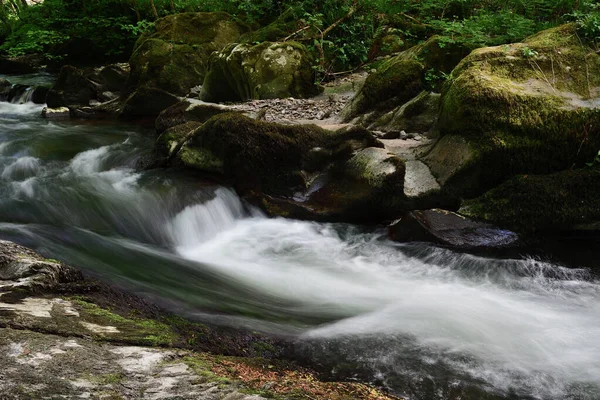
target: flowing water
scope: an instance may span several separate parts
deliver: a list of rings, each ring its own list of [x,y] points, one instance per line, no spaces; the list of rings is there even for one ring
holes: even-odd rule
[[[351,225],[313,223],[267,218],[241,201],[232,190],[164,171],[137,171],[136,164],[153,147],[151,132],[135,126],[103,123],[47,121],[40,118],[40,105],[0,103],[0,236],[32,247],[51,257],[79,266],[83,270],[157,299],[179,313],[205,321],[294,336],[299,357],[307,357],[333,375],[372,381],[385,385],[395,393],[414,399],[600,399],[600,282],[586,269],[572,269],[527,257],[519,259],[495,259],[459,253],[420,243],[398,244],[387,241],[384,232],[362,230]]]

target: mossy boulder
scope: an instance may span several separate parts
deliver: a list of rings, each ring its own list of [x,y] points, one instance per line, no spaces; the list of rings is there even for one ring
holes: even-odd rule
[[[440,36],[434,35],[422,43],[416,45],[408,49],[397,56],[398,60],[416,60],[421,62],[426,70],[431,70],[448,74],[474,49],[460,43],[451,43]]]
[[[423,91],[415,97],[402,105],[382,115],[373,122],[368,125],[369,129],[386,132],[399,132],[403,130],[407,132],[411,132],[426,133],[432,131],[437,121],[439,112],[440,94],[427,91]]]
[[[600,55],[579,41],[573,25],[563,25],[537,34],[520,43],[475,50],[456,67],[442,94],[440,117],[438,123],[440,133],[453,139],[440,142],[428,158],[433,171],[445,176],[450,169],[453,174],[442,179],[468,197],[474,197],[517,174],[546,174],[581,165],[593,158],[600,147],[600,101],[598,96],[600,84]],[[462,143],[461,157],[455,157],[443,148],[448,143]],[[440,169],[440,165],[445,165],[445,172]]]
[[[192,87],[202,84],[208,66],[207,61],[212,53],[237,40],[240,35],[248,30],[247,26],[235,21],[227,13],[185,13],[170,15],[156,21],[152,32],[143,34],[137,41],[130,59],[131,73],[128,84],[131,89],[143,85],[154,87],[179,95],[185,95]]]
[[[459,211],[463,214],[524,232],[530,233],[542,231],[552,231],[557,232],[567,230],[594,231],[600,231],[600,168],[584,168],[580,169],[569,170],[547,175],[522,175],[515,177],[475,199],[466,202]]]
[[[204,81],[200,98],[205,101],[210,102],[245,101],[251,99],[267,99],[292,97],[297,98],[307,98],[318,94],[318,88],[314,82],[314,72],[312,68],[312,57],[303,45],[293,42],[285,42],[279,43],[265,42],[258,45],[248,44],[233,44],[228,46],[220,52],[214,53],[211,58],[209,70]]]
[[[342,112],[342,117],[345,121],[349,121],[366,113],[371,112],[376,110],[379,116],[382,111],[388,111],[398,106],[403,104],[420,93],[423,89],[422,79],[424,71],[424,67],[421,62],[413,60],[406,60],[396,57],[387,61],[375,72],[369,75],[361,88],[352,100]]]
[[[235,112],[239,112],[235,108],[228,106],[211,103],[208,103],[193,99],[187,99],[181,101],[162,111],[155,122],[156,132],[160,134],[172,127],[192,121],[203,123],[212,117],[219,114]]]
[[[57,108],[67,106],[88,106],[91,99],[96,99],[97,93],[98,85],[93,82],[86,77],[83,71],[70,65],[66,65],[61,68],[58,78],[47,94],[46,101],[49,108]]]
[[[221,179],[235,187],[237,191],[250,201],[262,207],[272,215],[314,220],[370,223],[384,219],[391,219],[398,209],[406,210],[404,187],[405,164],[403,160],[381,148],[381,144],[365,128],[342,129],[334,132],[325,130],[313,125],[283,125],[254,120],[239,114],[219,114],[204,123],[190,121],[167,130],[158,138],[157,147],[173,165],[180,165]]]
[[[419,94],[425,88],[436,89],[436,82],[432,82],[432,78],[450,72],[471,49],[460,45],[446,44],[439,36],[433,36],[425,42],[407,49],[396,56],[382,63],[376,71],[368,76],[364,84],[348,106],[342,111],[342,118],[347,122],[359,117],[361,123],[370,124],[382,116],[382,113],[392,110],[398,111],[402,105]]]
[[[313,125],[290,126],[258,121],[235,113],[215,115],[190,135],[189,139],[181,149],[177,157],[180,163],[187,167],[220,176],[233,182],[237,189],[241,192],[252,190],[274,195],[291,194],[296,190],[305,189],[306,183],[301,171],[307,155],[312,148],[319,147],[328,149],[332,158],[349,157],[353,150],[352,139],[361,143],[357,146],[375,142],[367,132],[361,132],[358,136],[355,132],[341,133],[330,132]]]

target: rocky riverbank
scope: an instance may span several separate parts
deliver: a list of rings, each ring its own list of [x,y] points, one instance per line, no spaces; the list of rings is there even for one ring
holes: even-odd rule
[[[0,241],[0,347],[3,355],[0,359],[2,398],[11,399],[56,397],[85,398],[163,399],[167,398],[200,399],[256,400],[266,398],[345,399],[394,399],[371,387],[357,383],[321,382],[313,372],[284,359],[286,342],[268,338],[255,333],[215,328],[178,318],[137,297],[86,278],[77,271],[55,260],[45,258],[23,247],[10,242]]]

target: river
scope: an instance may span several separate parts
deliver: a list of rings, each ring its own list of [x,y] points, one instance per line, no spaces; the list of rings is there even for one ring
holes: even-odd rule
[[[51,121],[40,118],[41,105],[0,103],[0,238],[12,240],[73,265],[97,277],[135,290],[186,316],[208,322],[281,334],[294,338],[299,357],[307,357],[336,376],[366,380],[387,386],[394,393],[413,399],[562,399],[585,400],[600,399],[600,280],[585,268],[571,268],[531,257],[501,259],[465,254],[421,243],[396,244],[386,239],[385,232],[341,224],[327,224],[268,218],[239,199],[233,190],[172,171],[138,171],[136,163],[150,152],[154,141],[151,130],[133,125],[82,121]]]

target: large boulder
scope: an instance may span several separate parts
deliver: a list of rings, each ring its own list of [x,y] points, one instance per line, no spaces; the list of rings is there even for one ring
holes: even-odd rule
[[[192,121],[168,129],[157,139],[157,149],[161,151],[165,159],[172,164],[186,167],[222,179],[232,185],[247,199],[263,207],[269,214],[295,218],[332,221],[369,222],[392,218],[398,210],[405,211],[407,204],[404,192],[404,181],[405,165],[403,160],[383,149],[368,131],[362,128],[343,129],[338,131],[328,131],[312,125],[289,126],[253,120],[239,114],[219,114],[203,123]]]
[[[210,67],[203,84],[200,96],[202,100],[210,102],[243,101],[251,99],[267,99],[292,97],[297,98],[307,98],[318,94],[318,88],[315,84],[311,56],[303,45],[293,42],[265,42],[258,45],[248,44],[233,44],[228,46],[220,52],[214,53],[210,61]]]
[[[218,51],[228,44],[236,41],[240,35],[248,30],[246,26],[233,20],[230,15],[223,13],[181,13],[167,16],[156,21],[152,32],[143,34],[137,41],[130,59],[131,73],[128,84],[131,89],[143,85],[158,88],[179,95],[186,95],[191,88],[202,84],[205,75],[208,67],[208,59],[213,51]]]
[[[440,116],[438,124],[442,139],[426,159],[436,177],[467,197],[477,196],[517,174],[546,174],[581,165],[592,159],[600,147],[600,100],[597,89],[600,85],[600,55],[580,42],[573,25],[565,25],[541,32],[519,43],[475,50],[456,67],[442,94]]]
[[[49,108],[57,108],[67,106],[88,106],[91,99],[96,99],[97,95],[98,85],[86,77],[83,71],[70,65],[66,65],[61,68],[58,78],[47,94],[46,101]]]
[[[465,202],[459,212],[471,217],[480,219],[513,229],[529,233],[544,231],[600,231],[600,167],[569,170],[547,175],[523,175],[515,177],[475,199]]]

